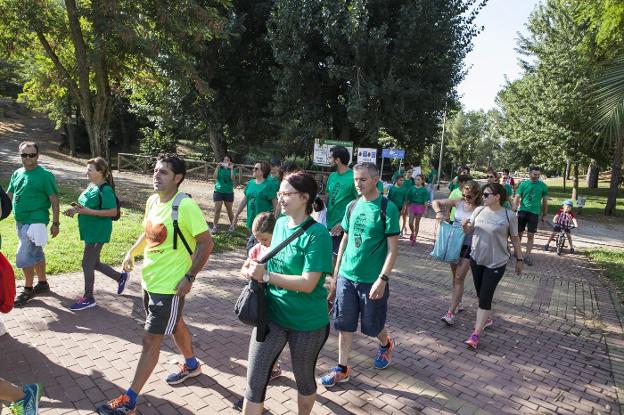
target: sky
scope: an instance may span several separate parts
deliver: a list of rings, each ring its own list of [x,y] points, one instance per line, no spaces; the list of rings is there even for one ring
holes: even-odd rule
[[[541,0],[490,0],[477,18],[475,24],[479,26],[484,26],[484,30],[473,40],[474,48],[467,56],[465,62],[468,72],[464,80],[458,87],[460,99],[466,110],[487,110],[495,106],[495,99],[498,92],[505,83],[505,75],[512,81],[520,76],[521,70],[518,64],[518,55],[515,50],[517,43],[518,32],[526,33],[525,25],[531,12]]]

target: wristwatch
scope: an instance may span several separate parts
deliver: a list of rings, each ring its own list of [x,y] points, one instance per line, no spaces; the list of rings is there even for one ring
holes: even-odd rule
[[[196,278],[197,277],[190,274],[185,274],[185,278],[191,283],[193,283],[195,280]]]
[[[380,276],[381,280],[388,282],[389,281],[389,277],[387,275],[383,274]]]
[[[263,275],[263,279],[262,282],[264,283],[268,283],[270,280],[272,274],[268,271],[266,269]]]
[[[52,222],[52,226],[60,226],[60,222]]]

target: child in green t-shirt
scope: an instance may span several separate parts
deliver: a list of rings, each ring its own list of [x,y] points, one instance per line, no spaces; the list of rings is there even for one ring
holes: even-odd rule
[[[407,226],[406,209],[406,201],[407,195],[409,188],[403,186],[405,180],[403,176],[398,176],[393,186],[389,190],[388,195],[388,199],[394,203],[399,210],[400,214],[403,218],[403,223],[401,227],[401,237],[402,237]]]
[[[426,204],[429,199],[429,193],[426,187],[426,181],[424,175],[421,174],[416,176],[415,181],[415,186],[410,189],[407,197],[407,201],[409,204],[409,225],[411,232],[410,240],[412,246],[415,245],[417,236],[419,231],[419,226],[421,218],[426,212]]]

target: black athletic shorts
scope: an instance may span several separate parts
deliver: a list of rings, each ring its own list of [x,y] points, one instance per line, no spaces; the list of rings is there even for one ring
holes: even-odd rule
[[[525,228],[527,229],[529,233],[536,233],[538,227],[539,215],[530,212],[522,211],[518,211],[517,220],[518,218],[518,232],[520,233],[524,232]]]
[[[173,294],[164,294],[150,293],[144,290],[143,293],[144,306],[146,313],[146,319],[144,329],[148,332],[154,334],[172,335],[182,315],[184,302],[184,298]]]

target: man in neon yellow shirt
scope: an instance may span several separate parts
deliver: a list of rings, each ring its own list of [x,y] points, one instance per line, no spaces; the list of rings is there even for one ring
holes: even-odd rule
[[[177,190],[186,173],[185,161],[176,155],[158,155],[153,176],[153,185],[156,193],[148,199],[143,223],[144,231],[126,255],[123,265],[128,272],[134,267],[134,257],[142,253],[144,257],[142,276],[143,297],[146,316],[142,353],[130,388],[121,396],[98,407],[97,412],[101,415],[132,415],[137,413],[136,404],[137,397],[158,362],[161,344],[165,335],[173,335],[175,343],[185,359],[180,372],[169,375],[165,381],[170,384],[176,384],[201,373],[201,367],[193,352],[191,335],[182,317],[184,298],[190,291],[196,275],[205,265],[212,251],[214,244],[203,215],[195,201]],[[176,232],[174,223],[175,209],[177,205],[179,232]]]

